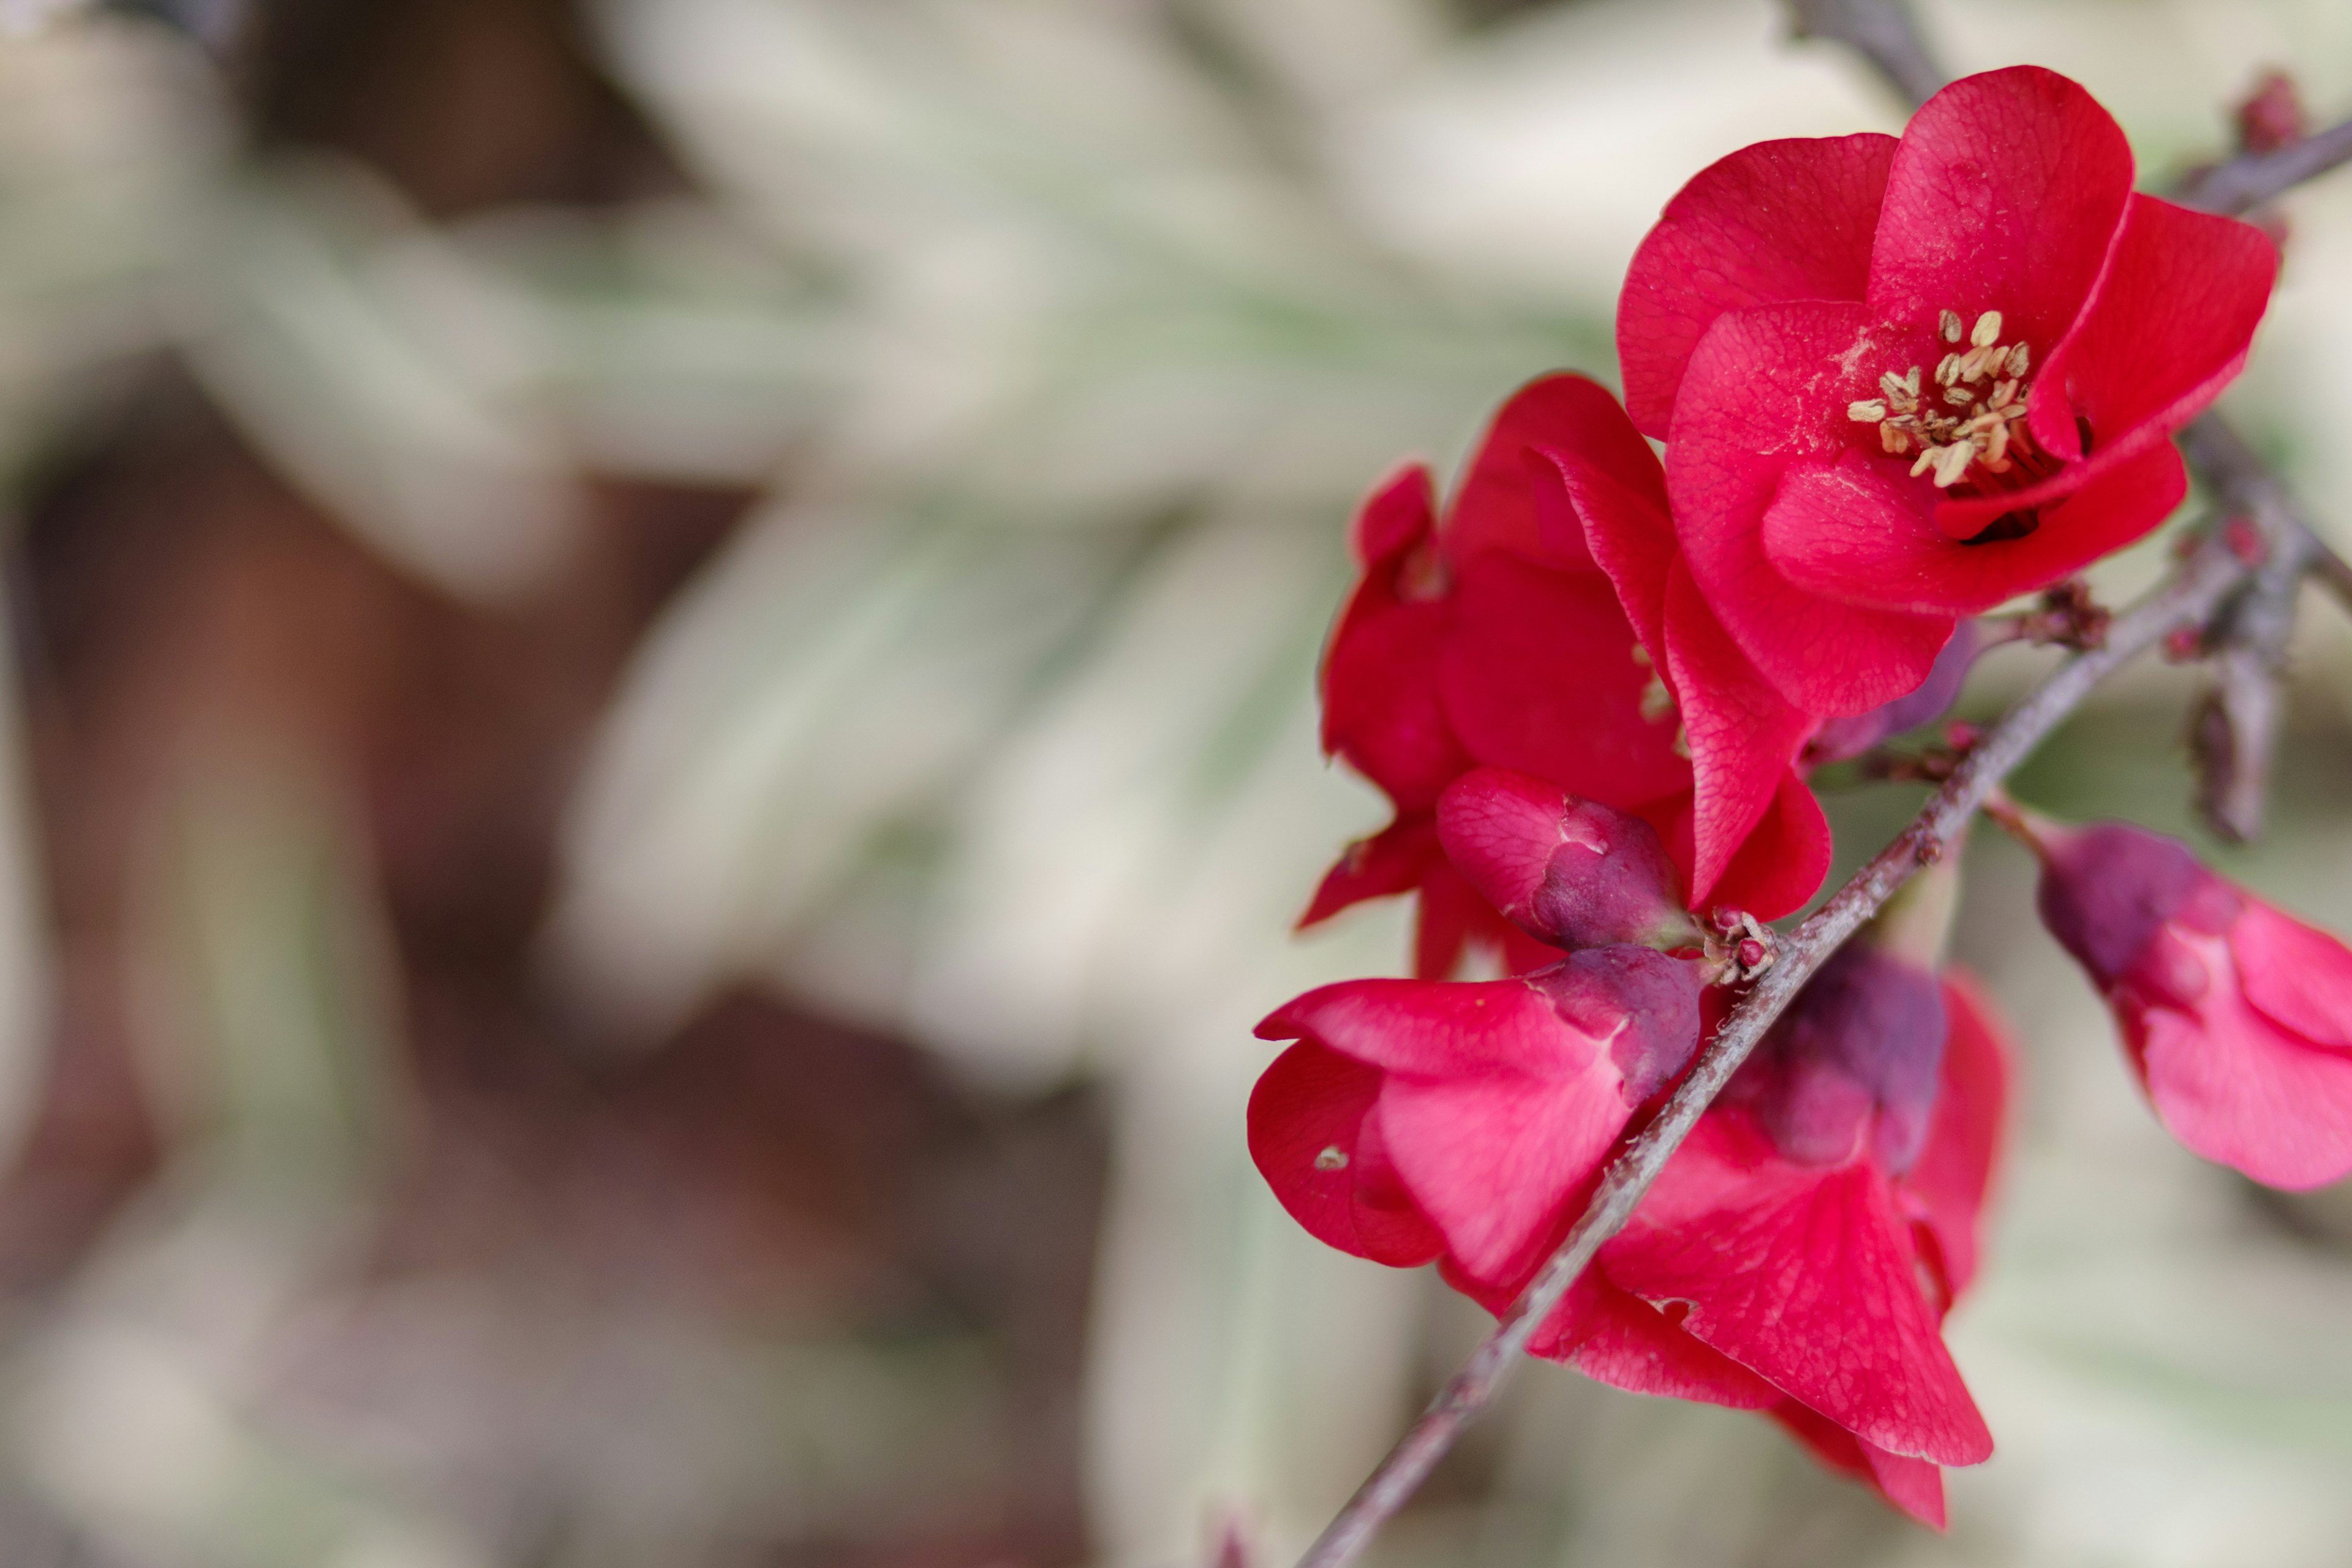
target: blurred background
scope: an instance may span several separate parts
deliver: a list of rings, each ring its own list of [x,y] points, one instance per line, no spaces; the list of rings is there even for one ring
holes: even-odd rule
[[[1901,125],[1892,97],[1749,0],[0,0],[0,506],[7,545],[0,719],[0,1562],[11,1568],[1002,1568],[1190,1564],[1236,1527],[1272,1562],[1302,1544],[1482,1329],[1436,1282],[1321,1250],[1262,1191],[1241,1142],[1256,1016],[1306,984],[1402,966],[1405,911],[1370,909],[1305,942],[1287,931],[1323,864],[1384,808],[1316,752],[1312,682],[1354,498],[1403,456],[1452,463],[1513,384],[1559,365],[1614,379],[1609,316],[1625,258],[1682,179],[1746,141]],[[1979,844],[1959,944],[2019,1022],[2028,1058],[1990,1268],[1951,1335],[2003,1447],[1953,1482],[1948,1538],[1906,1526],[1750,1417],[1634,1398],[1533,1367],[1383,1545],[1383,1564],[2288,1566],[2342,1563],[2352,1514],[2352,1194],[2269,1196],[2176,1150],[2142,1110],[2088,988],[2034,927],[2020,857]],[[2033,59],[2083,79],[2131,130],[2151,184],[2229,150],[2229,108],[2268,66],[2290,67],[2320,119],[2352,112],[2352,10],[2336,0],[1936,0],[1926,21],[1958,69]],[[2293,196],[2285,280],[2234,407],[2352,545],[2352,174]],[[2302,913],[2352,926],[2352,634],[2315,604],[2296,651],[2294,730],[2269,842],[2221,863]],[[2020,781],[2035,804],[2187,830],[2179,731],[2194,674],[2151,666],[2112,689]],[[1891,834],[1917,794],[1882,785],[1832,802],[1849,863]],[[1981,667],[1968,703],[1991,712],[2040,667],[2014,649]],[[2113,595],[2153,576],[2160,542],[2105,569]]]

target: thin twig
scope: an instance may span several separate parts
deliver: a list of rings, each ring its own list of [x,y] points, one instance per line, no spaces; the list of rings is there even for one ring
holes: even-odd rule
[[[1916,108],[1940,89],[1949,79],[1926,47],[1906,0],[1786,0],[1797,37],[1835,41],[1858,51]]]
[[[2104,647],[2064,664],[1982,737],[1910,826],[1781,943],[1779,958],[1731,1011],[1657,1118],[1612,1163],[1594,1196],[1562,1244],[1488,1336],[1303,1557],[1299,1568],[1338,1568],[1355,1560],[1382,1523],[1402,1508],[1466,1426],[1489,1404],[1502,1378],[1601,1246],[1618,1232],[1708,1106],[1811,973],[1923,865],[1938,858],[1990,792],[2103,679],[2179,626],[2200,623],[2250,572],[2216,535],[2159,590],[2114,621]]]
[[[2239,216],[2260,207],[2294,187],[2352,160],[2352,120],[2345,121],[2268,152],[2242,153],[2220,164],[2190,175],[2173,192],[2174,200],[2209,211]]]

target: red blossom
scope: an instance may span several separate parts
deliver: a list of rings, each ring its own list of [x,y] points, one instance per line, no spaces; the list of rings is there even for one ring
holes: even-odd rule
[[[1714,805],[1722,793],[1679,750],[1678,682],[1652,656],[1667,643],[1656,628],[1639,637],[1564,498],[1553,465],[1567,459],[1663,510],[1665,483],[1656,458],[1607,391],[1582,376],[1549,375],[1523,387],[1498,411],[1440,524],[1426,469],[1412,467],[1385,483],[1363,506],[1352,536],[1363,574],[1334,631],[1323,665],[1324,744],[1385,791],[1397,810],[1389,828],[1352,847],[1327,877],[1301,923],[1311,924],[1364,899],[1417,890],[1422,897],[1415,973],[1436,978],[1452,973],[1472,940],[1498,948],[1512,972],[1549,962],[1551,955],[1502,919],[1443,858],[1435,833],[1434,805],[1447,784],[1480,764],[1508,768],[1650,822],[1680,868],[1688,900],[1733,903],[1770,919],[1803,903],[1825,874],[1830,848],[1826,821],[1784,754],[1772,760],[1755,809],[1736,823]]]
[[[2031,830],[2044,868],[2038,899],[2045,924],[2092,976],[2116,1016],[2129,1057],[2164,1126],[2189,1150],[2273,1186],[2306,1190],[2352,1174],[2352,950],[2210,872],[2179,842],[2120,823],[2069,830],[2036,821]]]
[[[2277,266],[2273,244],[2252,226],[2134,194],[2131,152],[2111,117],[2074,83],[2039,68],[2013,68],[1957,81],[1919,110],[1900,141],[1878,135],[1760,142],[1708,167],[1676,195],[1635,258],[1620,305],[1619,343],[1631,415],[1643,432],[1664,439],[1677,564],[1667,567],[1666,614],[1711,612],[1721,647],[1685,658],[1681,695],[1698,772],[1738,783],[1727,821],[1754,810],[1768,761],[1795,756],[1809,719],[1860,714],[1919,688],[1959,618],[2047,584],[2148,531],[2179,503],[2186,478],[2168,436],[2205,406],[2242,366]]]

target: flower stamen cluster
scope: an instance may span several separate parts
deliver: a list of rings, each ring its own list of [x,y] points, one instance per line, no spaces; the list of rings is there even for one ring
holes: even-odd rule
[[[1853,422],[1877,426],[1882,449],[1891,456],[1906,456],[1916,446],[1922,449],[1909,474],[1914,478],[1930,472],[1937,488],[1950,489],[1978,462],[1990,474],[2007,474],[2020,465],[2010,454],[2013,445],[2030,460],[2032,438],[2021,422],[2028,416],[2024,381],[2032,358],[2027,342],[2001,343],[2003,320],[1999,310],[1982,312],[1968,333],[1968,348],[1946,353],[1933,374],[1948,413],[1923,395],[1921,367],[1915,364],[1901,377],[1889,371],[1880,377],[1881,397],[1852,402],[1847,416]],[[1938,333],[1945,343],[1958,345],[1962,339],[1962,317],[1948,308],[1941,312]],[[2032,478],[2041,478],[2048,464],[2034,463]],[[1982,395],[1977,388],[1988,379],[1994,384]]]

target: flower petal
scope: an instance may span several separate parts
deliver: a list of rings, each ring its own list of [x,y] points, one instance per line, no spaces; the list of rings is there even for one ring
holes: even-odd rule
[[[1432,816],[1425,812],[1400,817],[1379,834],[1352,842],[1328,871],[1297,928],[1306,930],[1363,900],[1412,891],[1419,886],[1430,863],[1442,857]]]
[[[1864,299],[1879,209],[1896,142],[1882,134],[1865,133],[1835,138],[1768,141],[1735,152],[1694,176],[1670,202],[1632,261],[1618,310],[1618,345],[1629,410],[1641,430],[1664,439],[1686,362],[1714,319],[1728,310],[1793,300]]]
[[[1925,1146],[1900,1184],[1919,1204],[1936,1251],[1931,1260],[1941,1279],[1947,1303],[1965,1290],[1974,1275],[1979,1252],[1978,1227],[2000,1145],[2013,1047],[1994,1008],[1972,975],[1952,967],[1942,975],[1948,1029],[1940,1076],[1941,1081]]]
[[[1781,1399],[1765,1412],[1830,1468],[1870,1485],[1891,1505],[1938,1531],[1946,1529],[1947,1518],[1941,1468],[1933,1462],[1893,1453],[1869,1443],[1795,1400]]]
[[[1656,488],[1657,459],[1608,390],[1583,375],[1556,373],[1521,386],[1499,409],[1485,433],[1447,512],[1444,533],[1449,557],[1463,563],[1489,549],[1501,549],[1566,570],[1591,571],[1593,565],[1580,536],[1546,534],[1539,527],[1526,453],[1534,445],[1571,451],[1623,482],[1640,484],[1646,474]]]
[[[1929,323],[1948,308],[1971,321],[1987,310],[2003,314],[2002,342],[2025,341],[2036,355],[2048,354],[2069,331],[2092,291],[2131,194],[2135,167],[2128,142],[2112,117],[2079,85],[2049,70],[2025,65],[1965,78],[1938,92],[1913,116],[1894,158],[1875,238],[1867,298],[1881,321]]]
[[[2253,331],[2265,311],[2279,262],[2275,246],[2260,229],[2236,219],[2194,211],[2145,195],[2132,198],[2118,241],[2081,320],[2052,353],[2033,384],[2029,422],[2042,447],[2070,460],[2083,457],[2076,420],[2086,421],[2096,438],[2091,459],[2095,468],[2123,461],[2183,425],[2206,406],[2243,366]]]
[[[1789,702],[1823,717],[1864,711],[1916,689],[1952,631],[1949,618],[1843,605],[1785,579],[1764,553],[1761,525],[1786,468],[1805,459],[1832,461],[1854,447],[1846,399],[1873,382],[1887,351],[1861,306],[1817,303],[1776,306],[1719,317],[1694,354],[1677,403],[1666,470],[1675,527],[1689,570],[1732,639]]]
[[[2305,1191],[2352,1173],[2352,1053],[2311,1045],[2250,1005],[2240,985],[2226,938],[2169,927],[2152,944],[2185,946],[2212,978],[2191,1014],[2168,1005],[2142,1005],[2128,984],[2115,998],[2120,1021],[2160,1121],[2189,1150],[2271,1186]]]
[[[2043,588],[2147,534],[2172,513],[2187,492],[2187,475],[2179,452],[2162,442],[2106,470],[2042,510],[2033,532],[2013,540],[1961,542],[1942,531],[1927,480],[1910,480],[1899,465],[1850,451],[1833,465],[1817,462],[1794,465],[1786,473],[1762,522],[1764,550],[1772,565],[1790,581],[1825,597],[1873,607],[1947,616],[1973,616],[2019,595]]]
[[[1887,1182],[1865,1160],[1830,1169],[1801,1167],[1780,1159],[1744,1115],[1711,1112],[1675,1157],[1625,1231],[1601,1249],[1601,1265],[1611,1281],[1653,1303],[1690,1302],[1683,1328],[1862,1438],[1897,1454],[1957,1465],[1979,1462],[1991,1453],[1990,1436],[1942,1343],[1934,1312],[1919,1292],[1907,1228],[1897,1223]]]
[[[1554,484],[1538,486],[1539,510],[1556,505],[1574,519],[1594,563],[1607,574],[1640,644],[1655,663],[1663,655],[1665,586],[1679,548],[1666,504],[1663,470],[1650,487],[1628,484],[1578,454],[1558,447],[1533,448],[1532,460],[1548,468]]]
[[[2294,920],[2271,906],[2249,898],[2229,938],[2249,1002],[2272,1019],[2317,1046],[2352,1048],[2352,951],[2334,936]]]
[[[1734,853],[1711,893],[1715,903],[1744,910],[1762,920],[1774,920],[1799,909],[1819,890],[1831,863],[1833,847],[1829,823],[1816,796],[1796,772],[1784,771],[1770,805]]]
[[[1577,1080],[1598,1066],[1609,1072],[1612,1094],[1617,1087],[1605,1040],[1570,1026],[1548,996],[1522,979],[1462,984],[1376,978],[1343,982],[1312,990],[1285,1005],[1260,1024],[1255,1033],[1266,1039],[1309,1038],[1361,1062],[1428,1079],[1509,1078],[1557,1081]]]
[[[1442,849],[1433,855],[1423,879],[1415,927],[1413,974],[1419,979],[1437,981],[1454,978],[1473,949],[1487,955],[1501,973],[1517,976],[1559,962],[1559,949],[1537,941],[1501,916],[1444,858]]]
[[[1247,1137],[1253,1159],[1283,1206],[1311,1234],[1333,1247],[1394,1267],[1423,1265],[1443,1251],[1443,1240],[1394,1181],[1378,1181],[1386,1160],[1366,1121],[1380,1091],[1381,1071],[1312,1043],[1302,1042],[1285,1050],[1261,1077],[1250,1098]]]
[[[1532,937],[1566,950],[1635,942],[1665,950],[1699,945],[1702,935],[1684,910],[1679,872],[1648,823],[1627,812],[1574,796],[1544,780],[1502,769],[1480,769],[1459,778],[1442,795],[1438,809],[1439,838],[1447,858],[1496,909]]]
[[[1653,672],[1635,658],[1635,640],[1608,580],[1600,574],[1554,571],[1506,553],[1491,552],[1464,565],[1456,588],[1457,616],[1439,663],[1444,710],[1453,731],[1478,762],[1538,775],[1583,797],[1626,807],[1677,791],[1687,780],[1687,764],[1675,751],[1675,728],[1671,712],[1643,711]]]
[[[1758,674],[1716,618],[1687,570],[1678,562],[1668,584],[1665,632],[1672,680],[1683,698],[1683,717],[1691,755],[1694,786],[1692,906],[1705,909],[1733,857],[1778,796],[1790,764],[1815,727],[1812,717],[1790,704]]]
[[[1324,703],[1322,738],[1326,752],[1344,758],[1385,792],[1403,812],[1428,807],[1447,782],[1472,764],[1446,724],[1438,692],[1438,657],[1452,610],[1444,598],[1408,599],[1398,592],[1414,550],[1431,539],[1427,471],[1414,468],[1396,476],[1369,500],[1356,520],[1355,542],[1365,562],[1363,574],[1334,628],[1319,676]]]

